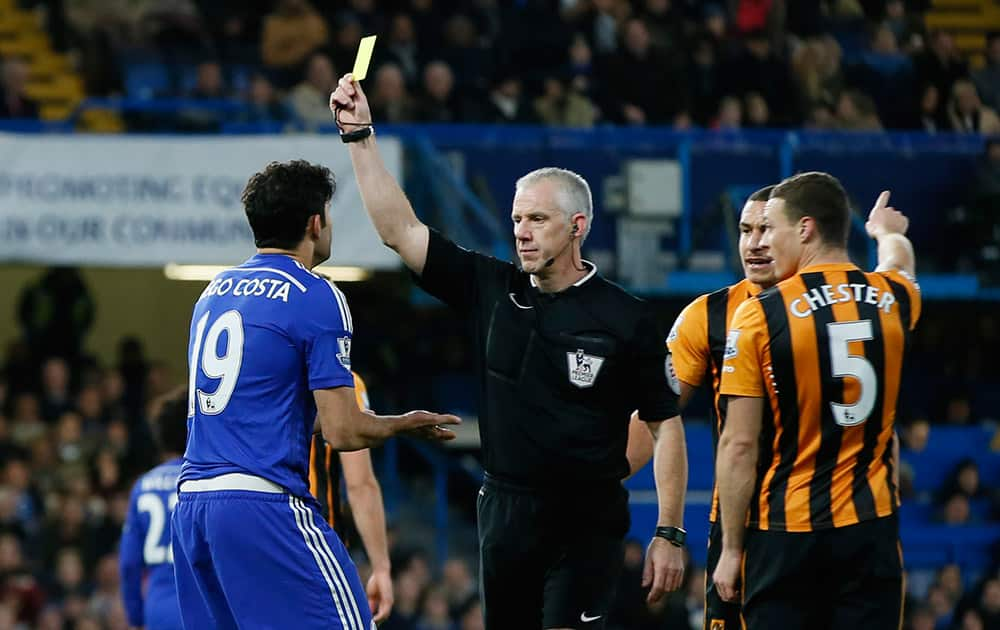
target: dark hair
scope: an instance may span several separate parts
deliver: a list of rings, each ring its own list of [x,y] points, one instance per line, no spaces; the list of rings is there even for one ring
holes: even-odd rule
[[[311,217],[318,214],[325,226],[325,206],[337,189],[333,173],[326,167],[311,164],[303,160],[294,160],[287,162],[272,162],[262,171],[252,176],[243,191],[242,200],[257,248],[270,247],[292,250],[300,244],[304,236],[307,224]]]
[[[751,202],[766,201],[769,199],[772,192],[776,186],[774,185],[770,185],[759,189],[750,195],[749,199],[747,200]]]
[[[155,421],[156,438],[162,451],[166,453],[184,453],[186,449],[187,433],[188,395],[185,389],[165,400]]]
[[[795,175],[782,181],[771,191],[770,198],[781,198],[784,202],[784,207],[787,218],[794,222],[807,216],[815,220],[820,238],[826,244],[846,248],[848,237],[851,214],[847,194],[839,180],[826,172],[807,172]]]

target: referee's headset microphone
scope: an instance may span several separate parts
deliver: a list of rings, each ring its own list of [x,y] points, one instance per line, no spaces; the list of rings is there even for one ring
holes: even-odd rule
[[[577,224],[573,224],[571,228],[569,240],[563,248],[554,256],[549,258],[544,264],[544,268],[547,268],[554,264],[555,260],[565,252],[573,243],[573,242],[577,237],[579,231],[579,227]],[[581,264],[578,268],[574,258],[573,263],[574,269],[578,271],[586,271],[586,267]]]

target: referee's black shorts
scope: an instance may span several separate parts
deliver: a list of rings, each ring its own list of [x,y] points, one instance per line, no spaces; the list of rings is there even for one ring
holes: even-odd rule
[[[721,523],[714,521],[711,525],[708,546],[705,580],[705,609],[703,630],[741,630],[740,605],[724,601],[720,596],[714,584],[713,576],[721,554],[722,546],[722,532]]]
[[[778,628],[785,630],[898,630],[900,626],[904,593],[902,558],[897,517],[894,515],[853,525],[802,533],[748,530],[745,545],[745,563],[743,581],[743,614],[748,630],[767,630]]]
[[[477,501],[483,610],[486,630],[540,630],[544,628],[603,629],[613,602],[613,596],[623,563],[623,538],[628,529],[627,492],[616,482],[604,489],[583,488],[543,491],[521,487],[487,476]]]

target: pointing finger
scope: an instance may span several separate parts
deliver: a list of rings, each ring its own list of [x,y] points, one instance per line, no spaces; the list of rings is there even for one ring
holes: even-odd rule
[[[877,200],[873,209],[878,209],[885,208],[888,204],[890,196],[890,191],[886,190],[882,191]]]

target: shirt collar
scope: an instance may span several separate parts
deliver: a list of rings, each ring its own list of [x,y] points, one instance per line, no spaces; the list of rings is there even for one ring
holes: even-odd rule
[[[584,266],[590,266],[590,271],[583,277],[572,285],[570,286],[580,287],[594,276],[597,272],[596,264],[590,261],[584,259],[580,259]],[[537,289],[538,285],[534,274],[529,274],[529,281],[532,287]]]

